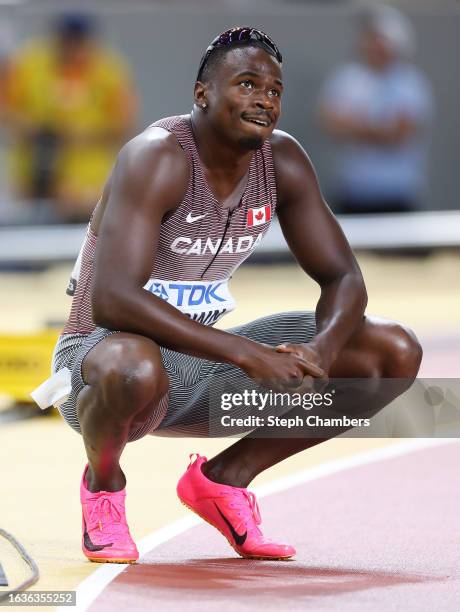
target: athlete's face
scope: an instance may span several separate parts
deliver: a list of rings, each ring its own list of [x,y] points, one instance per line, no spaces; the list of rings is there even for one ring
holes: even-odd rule
[[[203,97],[207,105],[206,116],[216,130],[227,139],[247,149],[259,149],[275,128],[280,115],[282,90],[283,90],[281,70],[278,60],[262,49],[255,47],[237,47],[228,51],[211,81],[204,86]]]

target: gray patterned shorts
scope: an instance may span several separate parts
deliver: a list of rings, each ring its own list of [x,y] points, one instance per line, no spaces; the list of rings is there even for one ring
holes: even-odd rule
[[[231,388],[235,388],[254,385],[242,370],[231,364],[210,361],[160,347],[165,370],[169,378],[170,386],[169,392],[161,399],[157,410],[153,411],[151,418],[137,430],[131,433],[128,441],[138,440],[147,434],[174,437],[208,437],[210,429],[210,394],[217,381],[227,383]],[[119,332],[97,327],[90,335],[65,334],[60,337],[54,351],[52,367],[54,373],[66,366],[71,372],[72,388],[68,399],[59,406],[59,411],[68,424],[77,432],[81,433],[77,412],[77,397],[86,384],[82,376],[82,362],[91,349],[105,338]],[[295,311],[266,316],[225,331],[246,337],[257,342],[275,346],[283,342],[300,343],[311,341],[316,334],[315,313],[310,311]]]

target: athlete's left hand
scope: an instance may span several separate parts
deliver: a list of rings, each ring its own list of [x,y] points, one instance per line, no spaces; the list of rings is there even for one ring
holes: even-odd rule
[[[305,376],[300,386],[294,389],[297,392],[307,392],[311,391],[320,392],[325,388],[329,381],[328,374],[328,365],[319,348],[313,342],[297,344],[291,343],[284,343],[277,346],[276,349],[279,352],[286,352],[295,354],[306,361],[311,367],[309,368],[310,376]]]

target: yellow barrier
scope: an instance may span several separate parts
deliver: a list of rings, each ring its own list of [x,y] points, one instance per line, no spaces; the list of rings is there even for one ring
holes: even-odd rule
[[[49,329],[35,334],[14,335],[0,334],[0,394],[8,397],[18,402],[33,402],[30,392],[50,376],[51,356],[59,334],[58,330]]]

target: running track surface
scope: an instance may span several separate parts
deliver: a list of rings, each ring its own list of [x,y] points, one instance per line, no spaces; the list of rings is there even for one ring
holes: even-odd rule
[[[109,612],[126,608],[133,612],[155,608],[167,612],[180,610],[210,612],[229,604],[233,610],[328,610],[354,610],[378,612],[385,610],[458,611],[460,599],[460,492],[458,471],[460,442],[433,447],[345,470],[260,499],[264,533],[294,544],[298,552],[296,560],[283,562],[251,561],[238,558],[221,535],[207,524],[201,524],[151,550],[135,565],[129,566],[110,583],[88,609],[92,612]]]

